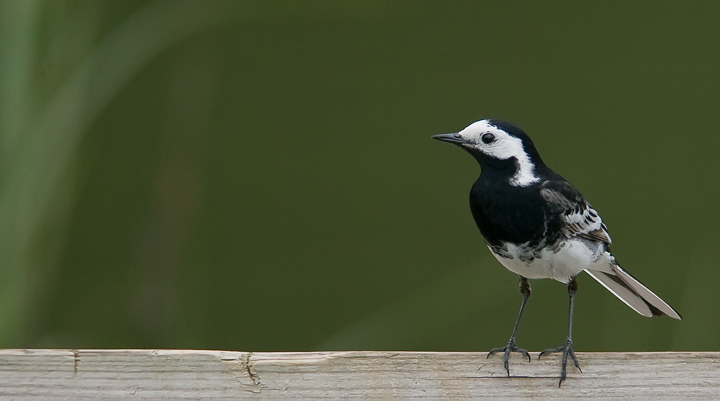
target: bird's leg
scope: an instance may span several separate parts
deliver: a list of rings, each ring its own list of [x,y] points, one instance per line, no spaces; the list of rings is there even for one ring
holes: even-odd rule
[[[518,328],[526,303],[531,294],[531,288],[527,278],[519,275],[519,283],[520,291],[523,296],[523,298],[519,312],[510,339],[505,347],[494,348],[488,353],[487,358],[498,352],[504,352],[504,366],[509,378],[509,358],[511,352],[518,352],[524,355],[530,362],[531,358],[527,350],[517,347],[515,341],[516,332]]]
[[[569,305],[569,325],[567,338],[564,345],[556,348],[551,348],[543,351],[539,354],[538,358],[550,353],[562,351],[563,355],[562,356],[561,373],[558,385],[559,388],[566,377],[566,368],[568,356],[570,356],[572,359],[576,368],[581,372],[578,361],[575,355],[573,347],[572,334],[573,320],[574,300],[577,289],[577,281],[573,276],[568,283]]]

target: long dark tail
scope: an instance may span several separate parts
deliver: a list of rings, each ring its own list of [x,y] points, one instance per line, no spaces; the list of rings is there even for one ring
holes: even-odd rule
[[[660,315],[666,315],[672,318],[680,320],[681,316],[670,306],[659,297],[615,263],[611,263],[611,272],[607,272],[595,270],[586,270],[586,272],[627,305],[641,315],[649,317]]]

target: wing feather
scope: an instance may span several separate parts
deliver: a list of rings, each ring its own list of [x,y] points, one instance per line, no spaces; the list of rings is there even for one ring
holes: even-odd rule
[[[611,239],[608,232],[599,215],[574,187],[566,181],[552,180],[554,181],[546,181],[541,184],[540,193],[543,198],[548,204],[552,212],[558,215],[562,224],[561,229],[564,235],[569,238],[577,236],[591,240],[611,244]]]
[[[606,227],[597,213],[575,188],[565,180],[553,180],[540,183],[540,194],[547,203],[549,212],[559,217],[560,231],[568,238],[579,237],[609,245],[611,240]],[[585,271],[630,307],[643,316],[667,315],[675,319],[681,319],[680,315],[664,301],[619,266],[612,255],[606,249],[605,253],[609,258],[609,266],[594,265]]]

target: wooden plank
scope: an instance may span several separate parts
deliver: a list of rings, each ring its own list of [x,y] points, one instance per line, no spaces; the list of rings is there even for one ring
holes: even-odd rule
[[[559,400],[584,399],[707,400],[720,398],[720,352],[622,353],[577,353],[583,372],[570,369],[568,379],[558,389],[559,356],[555,355],[538,360],[535,352],[530,363],[515,355],[510,362],[512,378],[505,375],[499,355],[486,360],[484,353],[386,352],[281,352],[277,353],[181,350],[14,350],[0,350],[0,400],[27,400],[129,399],[136,400],[185,399],[344,399],[482,399],[509,400],[545,397]]]

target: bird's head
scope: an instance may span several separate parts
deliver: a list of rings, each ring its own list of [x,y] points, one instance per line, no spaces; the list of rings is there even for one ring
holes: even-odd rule
[[[532,141],[524,131],[511,123],[500,120],[493,120],[485,119],[473,123],[457,133],[440,134],[431,137],[438,140],[455,144],[466,150],[476,158],[484,171],[493,170],[511,172],[510,183],[516,186],[526,186],[540,180],[535,173],[537,167],[544,164]]]

